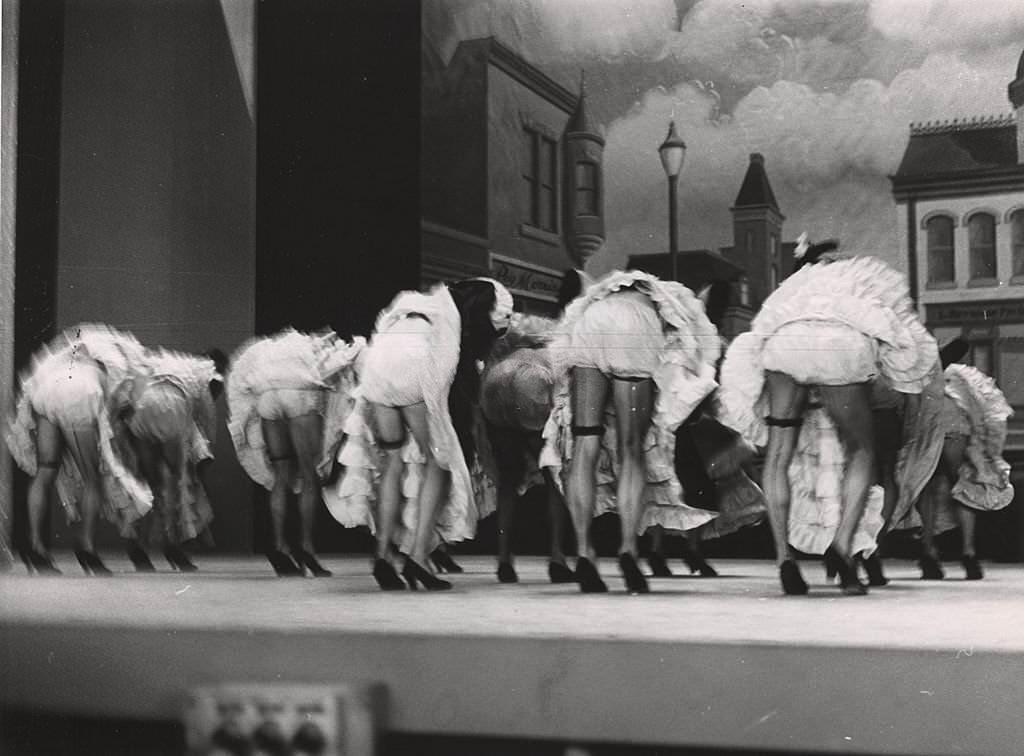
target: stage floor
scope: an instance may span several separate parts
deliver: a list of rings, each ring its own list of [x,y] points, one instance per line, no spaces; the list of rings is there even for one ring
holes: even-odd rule
[[[28,577],[20,565],[0,578],[0,702],[115,716],[173,719],[185,687],[224,680],[386,683],[391,701],[386,727],[408,732],[441,732],[830,752],[930,754],[1020,754],[1024,725],[1024,566],[985,564],[985,580],[966,583],[959,563],[946,564],[947,580],[924,583],[911,562],[886,562],[890,585],[862,597],[845,597],[826,582],[819,562],[801,563],[812,593],[806,597],[783,597],[773,564],[763,561],[715,560],[721,578],[652,579],[650,596],[627,596],[614,559],[601,560],[610,594],[582,595],[574,585],[550,585],[543,558],[518,559],[519,584],[498,585],[492,558],[458,556],[467,572],[451,577],[455,590],[442,593],[378,591],[366,557],[324,557],[333,578],[277,579],[263,558],[197,557],[201,572],[182,576],[157,562],[158,574],[137,574],[125,559],[108,558],[113,578],[86,578],[68,553],[57,554],[63,577]]]

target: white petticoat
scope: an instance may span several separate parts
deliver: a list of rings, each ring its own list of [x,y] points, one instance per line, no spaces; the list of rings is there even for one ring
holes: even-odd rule
[[[599,320],[614,334],[611,361],[598,354],[609,373],[626,376],[650,375],[657,390],[651,425],[643,442],[647,483],[642,496],[646,511],[639,525],[639,533],[656,524],[671,530],[691,530],[713,519],[717,513],[686,506],[674,465],[675,429],[715,387],[714,367],[722,349],[716,329],[707,318],[702,304],[690,290],[678,283],[664,282],[642,271],[613,272],[595,284],[569,306],[555,331],[551,349],[555,379],[554,406],[543,433],[545,443],[539,465],[551,468],[554,478],[564,489],[573,449],[569,372],[576,364],[575,340],[578,324],[589,321],[587,313],[604,300],[645,298],[649,304],[643,306],[610,304]],[[595,515],[615,509],[618,473],[614,407],[610,403],[605,412],[601,453],[598,463]],[[632,353],[621,339],[622,327],[607,321],[616,312],[631,312],[625,331],[646,334],[638,343],[640,358],[633,361]],[[660,346],[653,369],[648,363],[651,347],[657,342]],[[648,321],[649,307],[658,316],[656,332]],[[591,324],[583,332],[597,336]]]
[[[596,368],[606,375],[620,377],[651,377],[656,369],[665,346],[665,337],[661,320],[650,298],[636,290],[626,289],[616,291],[590,304],[572,325],[568,335],[565,360],[576,367]]]
[[[424,402],[422,376],[431,358],[430,332],[432,324],[420,317],[406,317],[393,323],[384,332],[374,335],[372,343],[368,346],[360,366],[359,380],[363,397],[368,401],[392,407],[402,407]]]
[[[801,321],[785,325],[765,340],[762,355],[763,370],[785,373],[800,384],[840,386],[872,380],[878,375],[877,343],[852,327],[825,321]]]
[[[32,409],[39,415],[66,431],[94,428],[100,414],[104,411],[105,395],[105,377],[99,366],[90,359],[65,360],[50,361],[35,376],[35,387],[31,399]]]

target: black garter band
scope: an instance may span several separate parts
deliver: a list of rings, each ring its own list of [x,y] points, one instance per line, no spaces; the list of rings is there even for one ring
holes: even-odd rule
[[[783,428],[796,428],[802,426],[802,418],[777,418],[769,416],[765,418],[765,423],[767,426],[771,426]]]
[[[394,450],[401,449],[405,443],[405,439],[404,437],[400,439],[392,441],[388,441],[380,440],[376,442],[379,449],[386,450]]]
[[[578,426],[574,425],[572,428],[572,436],[603,436],[605,432],[604,426]]]
[[[647,380],[653,380],[649,377],[643,376],[612,376],[613,379],[616,380],[628,382],[641,382]]]

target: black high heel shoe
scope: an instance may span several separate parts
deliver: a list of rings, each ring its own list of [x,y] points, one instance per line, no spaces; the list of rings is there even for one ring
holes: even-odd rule
[[[303,577],[303,571],[288,555],[280,551],[272,550],[265,553],[272,566],[276,574],[280,577]]]
[[[619,554],[619,566],[626,584],[627,591],[632,594],[645,594],[649,593],[649,587],[645,576],[641,573],[633,555],[627,552]]]
[[[75,549],[75,555],[80,565],[85,573],[97,576],[109,576],[113,574],[104,564],[95,552],[87,551],[83,549]]]
[[[975,555],[966,555],[962,557],[961,562],[965,570],[965,579],[970,581],[983,579],[983,572],[980,563]]]
[[[577,576],[565,563],[550,561],[548,565],[548,571],[549,579],[552,584],[560,584],[577,582]]]
[[[790,559],[785,561],[780,565],[779,574],[781,584],[786,595],[806,595],[808,592],[808,587],[801,574],[798,566],[795,560]]]
[[[923,554],[919,560],[918,564],[921,570],[921,580],[943,580],[945,575],[940,563],[933,557],[927,554]]]
[[[718,577],[717,571],[700,556],[683,555],[683,559],[689,568],[692,574],[699,574],[700,577]]]
[[[866,595],[868,591],[867,586],[860,582],[856,562],[852,560],[848,561],[843,559],[835,550],[829,547],[825,553],[826,570],[838,576],[841,590],[846,595]]]
[[[372,573],[380,589],[385,591],[398,590],[405,590],[406,585],[395,570],[392,564],[387,559],[379,558],[375,560]]]
[[[882,562],[877,553],[872,553],[868,558],[860,557],[860,561],[863,566],[868,579],[868,585],[872,587],[879,587],[887,585],[890,581],[884,576]]]
[[[409,584],[410,589],[417,590],[417,583],[421,583],[426,590],[433,591],[449,590],[453,585],[449,582],[438,578],[431,574],[423,567],[417,563],[410,557],[406,557],[402,571],[402,575]]]
[[[148,573],[155,572],[155,567],[145,550],[141,548],[138,544],[131,544],[127,550],[127,555],[134,566],[136,571]]]
[[[500,562],[496,573],[499,582],[505,584],[518,583],[518,576],[513,565],[509,562]]]
[[[464,569],[454,561],[448,552],[440,548],[433,550],[429,556],[430,561],[438,572],[443,573],[458,574],[464,572]]]
[[[601,578],[596,568],[590,560],[584,557],[580,557],[577,561],[575,573],[582,593],[604,593],[609,590]]]
[[[42,575],[58,575],[62,574],[48,555],[38,552],[31,548],[26,548],[19,551],[20,556],[29,574],[35,573]]]
[[[332,572],[321,565],[313,554],[308,552],[303,549],[299,549],[291,554],[300,568],[307,568],[314,577],[332,577]]]
[[[650,553],[647,558],[647,562],[651,569],[651,577],[666,578],[674,577],[674,573],[670,569],[664,556],[659,553]]]
[[[182,548],[175,544],[169,544],[164,547],[163,552],[165,558],[172,567],[181,572],[194,572],[199,569],[189,558]]]

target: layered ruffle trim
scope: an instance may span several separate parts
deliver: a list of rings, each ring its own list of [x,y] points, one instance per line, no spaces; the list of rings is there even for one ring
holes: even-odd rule
[[[936,343],[914,312],[904,276],[877,258],[856,257],[825,264],[806,266],[785,280],[766,301],[751,325],[751,331],[737,337],[728,348],[721,372],[721,399],[724,421],[757,446],[767,444],[767,429],[763,422],[767,411],[764,393],[764,371],[761,356],[765,341],[785,325],[796,322],[817,321],[843,324],[877,341],[880,373],[891,388],[902,393],[920,393],[938,356]]]
[[[798,437],[796,449],[788,471],[790,488],[789,543],[800,551],[811,554],[823,554],[834,539],[843,511],[842,492],[846,461],[844,448],[833,423],[824,410],[812,410],[806,414]],[[854,553],[875,551],[878,536],[884,523],[881,515],[884,496],[882,486],[872,486],[869,492],[866,506],[854,534],[852,549]]]
[[[1010,466],[1002,457],[1007,432],[1006,425],[1012,411],[1003,394],[991,378],[975,368],[953,363],[945,369],[946,393],[969,418],[971,426],[971,434],[959,472],[959,477],[951,492],[953,498],[970,507],[985,511],[1002,509],[1012,501],[1014,491],[1010,479]]]
[[[294,388],[300,389],[317,388],[325,393],[322,454],[318,464],[318,474],[323,478],[328,477],[344,431],[344,425],[354,405],[353,393],[356,385],[355,365],[366,344],[365,339],[357,338],[350,344],[342,341],[332,334],[321,336],[309,335],[290,330],[276,336],[251,340],[237,350],[227,377],[228,429],[240,464],[252,480],[267,490],[273,489],[275,475],[267,450],[262,423],[257,410],[260,393],[271,389]],[[302,489],[302,479],[296,474],[290,482],[290,488],[297,493]]]
[[[365,527],[376,534],[378,488],[383,466],[383,454],[376,445],[366,417],[369,407],[364,399],[358,397],[344,427],[346,437],[337,460],[344,469],[336,484],[323,489],[324,502],[332,516],[344,527]],[[443,501],[438,513],[436,527],[438,542],[458,542],[473,539],[480,514],[475,507],[477,501],[470,490],[456,490],[462,481],[453,476],[451,493]],[[396,544],[404,550],[411,548],[411,539],[416,530],[417,505],[425,458],[410,434],[401,452],[404,468],[401,486],[402,529],[395,537]],[[485,510],[494,508],[495,495],[493,485],[488,486],[487,477],[475,466],[476,475],[470,475],[471,485],[475,483]]]

